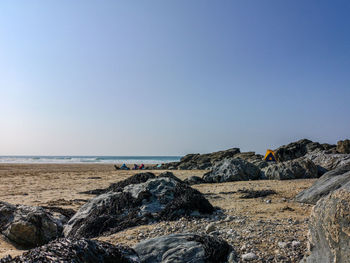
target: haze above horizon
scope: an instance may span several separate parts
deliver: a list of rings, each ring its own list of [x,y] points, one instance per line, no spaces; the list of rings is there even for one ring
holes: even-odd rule
[[[350,137],[350,1],[301,0],[287,1],[272,0],[230,1],[185,0],[173,1],[152,0],[148,1],[37,1],[0,1],[0,155],[31,155],[180,156],[190,153],[204,153],[238,147],[243,151],[262,153],[268,148],[274,148],[304,138],[323,143],[332,143]]]

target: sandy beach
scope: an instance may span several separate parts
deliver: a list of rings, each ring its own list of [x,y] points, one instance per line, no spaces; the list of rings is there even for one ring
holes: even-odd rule
[[[284,254],[279,250],[277,243],[284,240],[292,241],[299,240],[303,249],[306,247],[307,219],[310,213],[311,206],[296,203],[292,200],[297,193],[311,185],[316,179],[278,181],[272,180],[235,182],[214,184],[202,184],[193,186],[205,195],[205,196],[213,205],[221,208],[227,216],[232,216],[232,220],[216,222],[218,229],[232,229],[241,235],[241,239],[227,239],[237,250],[241,250],[242,244],[247,244],[264,255]],[[0,164],[0,200],[14,204],[22,204],[36,206],[70,208],[76,210],[88,200],[95,196],[81,193],[81,192],[98,188],[104,188],[115,182],[122,180],[141,171],[116,171],[112,165],[96,164]],[[112,235],[100,237],[98,239],[114,243],[120,243],[132,245],[144,239],[166,233],[174,233],[181,230],[202,232],[208,223],[204,220],[194,221],[184,219],[173,222],[161,222],[146,226],[134,227]],[[262,198],[242,199],[236,191],[240,189],[252,189],[257,190],[266,189],[275,190],[277,194]],[[24,252],[16,248],[1,237],[0,242],[0,257],[7,255],[17,255]],[[175,170],[173,174],[182,179],[195,175],[200,177],[206,171],[193,171]],[[164,171],[152,171],[157,175]],[[249,240],[255,240],[252,245]],[[178,227],[180,221],[182,227]]]

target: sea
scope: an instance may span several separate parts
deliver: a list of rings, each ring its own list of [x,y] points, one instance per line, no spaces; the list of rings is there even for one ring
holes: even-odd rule
[[[0,163],[22,163],[26,164],[35,163],[51,163],[58,164],[60,163],[64,164],[71,163],[77,164],[84,163],[90,163],[113,164],[120,164],[124,163],[129,164],[156,164],[172,162],[179,161],[182,156],[0,156]]]

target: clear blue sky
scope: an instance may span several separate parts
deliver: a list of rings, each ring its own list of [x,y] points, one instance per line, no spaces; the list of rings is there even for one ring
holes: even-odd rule
[[[73,155],[178,155],[193,152],[208,152],[233,147],[260,152],[305,137],[317,141],[333,143],[350,135],[350,1],[294,0],[234,0],[209,1],[205,0],[81,1],[9,1],[0,1],[0,154]]]

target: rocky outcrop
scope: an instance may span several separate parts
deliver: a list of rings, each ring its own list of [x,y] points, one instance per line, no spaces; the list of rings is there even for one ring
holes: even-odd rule
[[[329,153],[326,151],[320,151],[316,152],[313,152],[308,154],[303,157],[314,162],[319,168],[319,169],[323,169],[325,172],[328,171],[332,170],[350,163],[350,154],[341,154]]]
[[[141,263],[135,251],[127,247],[118,245],[113,245],[108,243],[85,239],[58,239],[46,245],[36,248],[24,253],[23,255],[13,258],[9,256],[0,260],[0,263],[27,263],[50,262],[63,262],[86,263]]]
[[[40,207],[33,207],[21,205],[13,205],[4,202],[0,202],[0,232],[11,241],[20,246],[26,248],[31,248],[45,244],[61,235],[62,231],[62,225],[60,221],[52,216],[51,214]]]
[[[150,172],[146,172],[144,173],[140,173],[133,175],[126,179],[112,184],[107,188],[101,189],[96,189],[83,192],[81,193],[86,194],[93,194],[97,195],[105,193],[112,191],[116,192],[118,191],[122,191],[122,189],[126,186],[133,184],[137,184],[145,182],[150,179],[153,179],[157,177],[152,173]]]
[[[345,185],[348,182],[350,182],[350,164],[335,169],[326,173],[321,177],[309,188],[299,193],[295,198],[296,201],[305,203],[314,204],[321,198],[338,189]]]
[[[307,139],[303,139],[298,141],[290,143],[291,144],[285,145],[284,145],[275,150],[275,155],[278,161],[282,162],[295,159],[302,157],[308,153],[312,152],[317,151],[329,150],[335,148],[335,145],[323,144],[321,144],[317,142],[313,142]]]
[[[344,154],[350,154],[350,141],[349,139],[345,139],[347,140],[339,141],[337,143],[337,149],[336,147],[337,152]]]
[[[184,182],[183,181],[174,175],[172,172],[167,171],[165,172],[164,172],[158,175],[158,178],[170,178],[180,183]]]
[[[214,262],[219,263],[227,262],[229,256],[233,254],[232,249],[227,242],[212,236],[191,234],[174,234],[151,239],[141,242],[134,247],[140,258],[142,263],[166,263],[175,262],[179,263],[196,262],[200,263],[203,262]]]
[[[202,170],[210,170],[216,163],[224,160],[225,159],[242,159],[254,164],[260,169],[265,168],[271,164],[263,160],[264,156],[253,152],[240,152],[239,148],[233,148],[225,151],[221,151],[208,154],[189,154],[181,158],[179,162],[174,162],[162,164],[161,167],[154,167],[154,169],[166,169],[195,170],[195,169]],[[350,154],[350,140],[339,141],[337,146],[325,143],[321,144],[307,139],[303,139],[280,147],[274,150],[277,161],[283,162],[300,158],[310,154],[318,154],[322,152],[325,154],[335,154],[339,153],[344,154]],[[327,170],[319,169],[321,175],[323,173]]]
[[[242,159],[255,165],[259,168],[263,168],[269,165],[272,162],[268,162],[264,160],[264,156],[262,155],[257,154],[254,152],[242,152],[244,153],[239,153],[234,156],[234,158],[238,159]]]
[[[350,256],[350,244],[349,246],[350,235],[350,181],[342,187],[342,188],[319,200],[313,209],[310,217],[309,230],[309,246],[310,254],[301,262],[310,263],[349,262]]]
[[[171,169],[190,170],[194,170],[198,169],[200,170],[209,169],[217,162],[227,158],[231,158],[240,152],[239,148],[233,148],[223,151],[221,151],[208,154],[189,154],[181,158],[179,162],[174,162],[170,163],[162,164],[162,169]]]
[[[262,169],[265,178],[272,180],[287,180],[291,179],[314,178],[318,178],[318,170],[316,166],[312,161],[305,159],[299,158],[301,159],[297,159],[280,163],[276,163]]]
[[[217,163],[214,167],[213,167],[211,171],[203,175],[203,180],[207,183],[217,183],[237,181],[254,180],[259,179],[260,175],[260,169],[256,166],[244,160],[240,159],[227,159]]]
[[[114,233],[133,226],[140,225],[162,220],[174,220],[180,218],[178,217],[213,213],[214,209],[207,199],[198,191],[183,183],[170,178],[155,178],[139,184],[130,184],[121,189],[116,188],[116,192],[112,191],[98,196],[92,199],[80,208],[77,212],[64,227],[64,233],[66,237],[95,237],[107,232]]]

